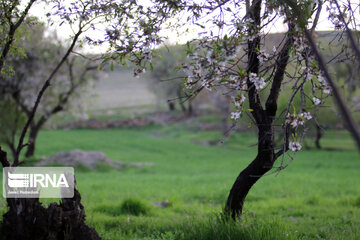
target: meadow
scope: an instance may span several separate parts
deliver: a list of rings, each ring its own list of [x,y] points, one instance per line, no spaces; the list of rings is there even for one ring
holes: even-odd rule
[[[245,203],[245,211],[242,220],[234,223],[223,218],[221,212],[229,190],[238,173],[255,157],[255,135],[250,132],[237,132],[227,142],[211,146],[205,146],[198,144],[204,141],[221,139],[217,131],[198,131],[182,123],[167,127],[151,126],[142,128],[97,130],[82,129],[65,131],[61,130],[45,130],[41,132],[38,141],[37,157],[48,156],[60,151],[76,149],[101,151],[107,154],[111,159],[130,162],[150,162],[154,165],[141,168],[128,168],[124,170],[113,170],[105,167],[95,171],[84,169],[76,169],[77,182],[87,214],[87,223],[96,229],[104,239],[270,239],[360,239],[360,159],[349,135],[345,132],[328,132],[323,142],[323,146],[343,149],[336,151],[304,150],[299,153],[289,167],[278,174],[271,174],[261,179],[250,192]],[[1,198],[1,211],[5,212],[5,201]],[[162,207],[155,203],[168,201],[168,206]],[[45,204],[51,200],[44,200]]]

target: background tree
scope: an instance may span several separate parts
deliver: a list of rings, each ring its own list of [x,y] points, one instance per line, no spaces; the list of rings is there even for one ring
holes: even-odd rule
[[[160,4],[148,6],[143,6],[133,1],[124,0],[119,2],[107,1],[78,1],[48,0],[51,11],[48,15],[54,24],[68,24],[73,31],[68,48],[58,60],[55,66],[44,79],[37,93],[19,138],[13,163],[8,161],[6,152],[0,149],[0,161],[4,167],[17,167],[20,163],[20,153],[28,144],[23,143],[28,130],[35,118],[36,114],[44,95],[49,89],[56,75],[69,58],[79,41],[95,45],[109,44],[109,51],[104,57],[104,61],[119,59],[120,64],[128,60],[136,63],[137,68],[135,75],[141,74],[152,53],[144,50],[151,48],[161,40],[156,34],[160,30],[159,26],[172,10],[167,6]],[[40,204],[39,199],[17,198],[13,199],[7,198],[9,208],[8,212],[3,215],[3,239],[100,239],[96,231],[85,224],[85,215],[79,191],[75,187],[75,196],[70,199],[62,199],[61,204],[53,203],[46,208]],[[24,12],[19,10],[24,2],[20,1],[1,1],[5,7],[0,13],[1,21],[5,26],[2,31],[5,44],[1,45],[0,72],[9,75],[4,72],[4,64],[8,59],[10,50],[14,48],[14,37],[18,28],[23,22],[34,0],[28,3]],[[83,35],[88,29],[97,30],[103,33],[96,39]]]
[[[0,79],[0,85],[5,93],[13,98],[13,103],[17,104],[16,109],[20,109],[19,115],[25,115],[29,117],[31,113],[32,104],[45,78],[49,73],[51,66],[56,65],[56,60],[60,58],[66,50],[62,43],[53,35],[46,37],[44,36],[45,28],[40,23],[36,25],[32,25],[29,31],[30,36],[28,40],[19,43],[24,50],[26,56],[9,58],[8,62],[14,69],[14,74]],[[98,63],[91,61],[79,56],[73,55],[66,60],[64,66],[60,68],[49,89],[44,95],[42,100],[38,108],[37,115],[31,123],[30,128],[26,157],[31,157],[35,154],[36,139],[39,131],[52,116],[64,110],[76,109],[78,111],[83,97],[86,93],[87,88],[92,85],[92,82],[98,78]],[[17,129],[3,141],[13,149],[15,147],[19,129]],[[5,127],[12,124],[9,122],[3,125],[2,130],[6,131]],[[4,111],[13,105],[4,105]],[[16,152],[12,151],[14,159]],[[20,128],[22,126],[16,125]]]
[[[193,111],[192,101],[187,99],[182,82],[185,76],[183,72],[178,70],[176,67],[186,60],[185,47],[181,45],[174,45],[172,46],[167,46],[158,48],[155,55],[153,59],[153,68],[150,72],[147,80],[149,88],[158,97],[160,101],[166,101],[168,105],[170,111],[174,111],[176,107],[175,103],[177,102],[182,112],[191,115]]]

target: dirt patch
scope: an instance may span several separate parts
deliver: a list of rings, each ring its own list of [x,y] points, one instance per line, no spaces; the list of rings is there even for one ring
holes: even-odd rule
[[[84,151],[76,149],[71,151],[64,152],[60,152],[53,155],[46,159],[42,159],[41,161],[36,164],[36,166],[53,165],[60,165],[78,167],[82,167],[84,166],[90,169],[94,170],[102,166],[106,166],[117,169],[122,169],[129,166],[134,167],[140,167],[149,166],[153,163],[130,163],[126,162],[114,161],[108,158],[105,153],[94,151]]]
[[[174,114],[163,112],[157,112],[159,113],[148,114],[150,115],[124,119],[118,120],[104,120],[92,119],[72,122],[59,126],[59,128],[68,129],[84,128],[97,129],[117,128],[122,127],[140,127],[147,126],[153,124],[167,125],[186,120],[190,117],[185,114]]]
[[[60,128],[69,129],[83,128],[98,129],[116,128],[121,127],[137,127],[146,126],[152,124],[153,122],[143,117],[140,117],[136,118],[131,118],[119,120],[104,120],[92,119],[81,121],[76,121],[66,124],[60,126]]]

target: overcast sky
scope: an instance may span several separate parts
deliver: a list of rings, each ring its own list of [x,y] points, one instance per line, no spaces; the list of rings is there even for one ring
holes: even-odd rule
[[[186,25],[178,31],[172,30],[166,30],[162,31],[162,35],[168,38],[167,44],[174,44],[178,43],[181,44],[187,41],[197,37],[199,32],[204,31],[201,27]],[[56,31],[58,36],[62,39],[66,39],[70,38],[73,34],[72,30],[68,25],[64,24],[60,27],[58,22],[53,25],[48,27],[53,31]],[[36,4],[30,11],[31,15],[39,17],[42,21],[46,22],[47,20],[45,14],[50,11],[48,7],[42,3],[40,4]],[[333,29],[332,25],[327,19],[328,12],[323,10],[327,8],[324,6],[316,30],[320,31],[329,30]],[[273,33],[278,32],[282,32],[286,31],[286,25],[283,24],[281,20],[278,20],[267,26],[267,29],[265,29],[265,32],[271,32]],[[91,48],[87,47],[84,49],[94,52],[98,52],[105,51],[107,47],[101,47]],[[105,30],[99,30],[97,31],[87,32],[86,35],[93,37],[102,33]],[[185,33],[186,28],[189,28],[189,32]],[[209,23],[206,30],[210,29]],[[202,21],[206,22],[206,18]]]

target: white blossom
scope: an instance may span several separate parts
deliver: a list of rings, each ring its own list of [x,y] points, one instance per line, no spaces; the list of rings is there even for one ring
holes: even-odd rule
[[[263,89],[266,85],[265,80],[261,77],[262,78],[258,78],[258,80],[254,82],[254,84],[257,90],[259,90]]]
[[[253,83],[254,83],[255,88],[258,90],[259,90],[263,89],[266,85],[265,80],[261,77],[259,78],[256,73],[250,73],[249,77],[249,81]]]
[[[298,142],[289,142],[289,148],[290,150],[295,152],[301,150],[302,147],[300,143]]]
[[[241,105],[246,99],[244,95],[239,96],[241,97],[235,97],[233,98],[234,104],[236,107],[240,107]]]
[[[249,76],[249,80],[252,82],[255,82],[257,78],[257,74],[256,73],[252,73],[252,71]]]
[[[320,83],[326,82],[325,81],[325,79],[321,73],[320,73],[317,78]]]
[[[313,76],[312,72],[311,74],[311,69],[305,66],[301,68],[303,69],[302,70],[304,71],[305,75],[305,80],[311,80]]]
[[[313,119],[312,118],[312,116],[310,112],[302,112],[300,115],[307,120]]]
[[[291,114],[288,114],[287,117],[286,122],[285,120],[286,123],[291,125],[294,129],[295,128],[301,125],[304,125],[304,121],[300,116]]]
[[[258,59],[260,63],[263,63],[268,60],[269,56],[269,54],[263,50],[260,50],[258,53]]]
[[[330,94],[332,90],[332,89],[329,85],[325,85],[324,89],[323,90],[324,93],[326,94]]]
[[[315,105],[317,105],[321,104],[321,100],[315,97],[312,98],[314,99],[312,99]]]
[[[231,112],[231,119],[232,119],[236,120],[240,118],[241,115],[241,111],[239,110],[235,112]]]

